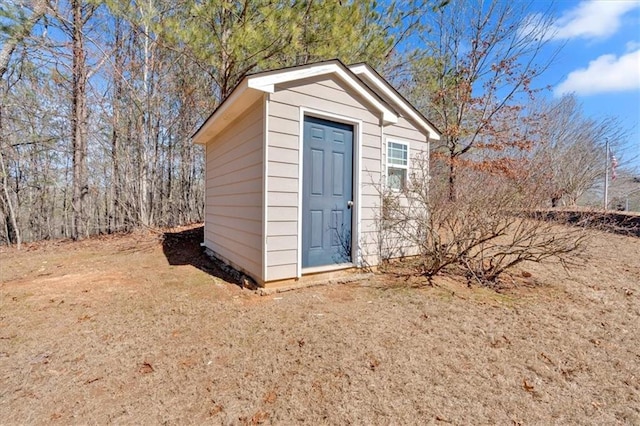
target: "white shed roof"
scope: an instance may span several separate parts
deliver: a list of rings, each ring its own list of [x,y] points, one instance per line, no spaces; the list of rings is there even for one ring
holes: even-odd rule
[[[374,70],[366,64],[356,64],[348,67],[338,60],[331,60],[322,62],[263,72],[245,76],[232,92],[209,117],[193,136],[193,141],[198,144],[205,144],[222,130],[265,93],[274,93],[276,85],[318,76],[333,75],[339,79],[368,103],[372,109],[378,112],[383,125],[397,123],[400,114],[412,122],[431,139],[440,140],[440,132],[386,81]]]

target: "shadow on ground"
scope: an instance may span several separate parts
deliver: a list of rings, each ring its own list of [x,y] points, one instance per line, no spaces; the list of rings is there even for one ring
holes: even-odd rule
[[[200,244],[204,238],[204,229],[202,225],[198,227],[177,232],[164,232],[162,241],[163,252],[170,265],[191,265],[211,275],[233,284],[243,286],[242,280],[238,277],[228,272],[226,267],[219,262],[211,258],[205,254],[204,249]]]

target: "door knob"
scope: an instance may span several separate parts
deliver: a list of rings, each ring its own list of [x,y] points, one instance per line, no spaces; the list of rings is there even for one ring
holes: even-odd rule
[[[349,210],[352,206],[353,208],[354,202],[350,200],[350,201],[347,202],[347,207]]]

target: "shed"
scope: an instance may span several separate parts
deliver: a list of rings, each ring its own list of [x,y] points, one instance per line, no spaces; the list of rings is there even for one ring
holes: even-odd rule
[[[247,75],[213,113],[193,136],[193,141],[206,147],[206,181],[204,245],[211,254],[253,278],[259,285],[270,287],[294,284],[309,275],[364,266],[376,266],[380,261],[376,219],[380,217],[382,198],[378,185],[400,187],[411,171],[411,159],[419,153],[428,153],[430,141],[441,138],[435,127],[374,70],[366,64],[345,65],[336,59],[322,62]]]

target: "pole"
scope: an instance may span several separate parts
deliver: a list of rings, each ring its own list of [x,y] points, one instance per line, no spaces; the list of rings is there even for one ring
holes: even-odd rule
[[[605,148],[606,153],[605,156],[605,170],[604,191],[604,210],[606,211],[608,207],[608,198],[609,164],[609,139],[605,138],[606,143]]]

